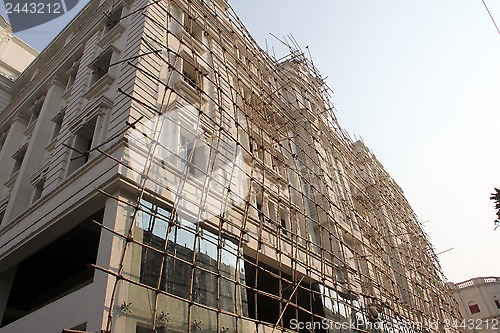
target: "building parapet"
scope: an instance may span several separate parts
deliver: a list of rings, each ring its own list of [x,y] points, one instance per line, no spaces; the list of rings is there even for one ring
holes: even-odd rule
[[[474,278],[458,283],[453,283],[449,286],[453,289],[461,289],[484,284],[491,283],[498,283],[500,282],[500,278],[496,277],[476,277],[478,278]]]

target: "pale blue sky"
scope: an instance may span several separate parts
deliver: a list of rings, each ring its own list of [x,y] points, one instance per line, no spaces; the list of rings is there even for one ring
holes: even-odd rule
[[[478,276],[500,276],[500,229],[493,233],[494,209],[488,195],[500,184],[500,140],[498,127],[500,120],[500,38],[483,5],[481,0],[378,0],[332,0],[328,1],[268,0],[236,1],[231,4],[256,40],[264,47],[266,39],[279,50],[279,44],[269,33],[280,37],[292,34],[302,47],[309,45],[315,63],[335,93],[333,99],[341,125],[352,135],[360,136],[402,188],[417,214],[428,232],[437,252],[455,248],[439,256],[445,273],[449,280],[457,282]],[[83,5],[79,4],[71,13],[39,27],[17,34],[40,51]],[[500,2],[486,0],[494,18],[500,23]]]

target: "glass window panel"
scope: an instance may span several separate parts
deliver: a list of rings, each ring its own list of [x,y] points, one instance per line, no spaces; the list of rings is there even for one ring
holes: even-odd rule
[[[138,213],[136,223],[138,227],[137,231],[143,233],[137,235],[137,239],[142,238],[143,243],[160,250],[157,251],[138,245],[138,251],[142,256],[141,265],[140,282],[156,288],[159,279],[161,279],[160,288],[168,293],[190,301],[190,291],[192,288],[192,301],[214,308],[221,308],[227,311],[239,313],[247,313],[242,309],[246,304],[246,294],[240,285],[236,286],[235,281],[245,284],[244,268],[239,247],[233,242],[201,228],[201,226],[184,219],[180,219],[167,236],[169,221],[171,217],[170,211],[143,200],[142,205],[144,211]],[[227,278],[218,277],[218,273]],[[194,259],[196,265],[192,265]]]
[[[199,233],[202,235],[198,237],[198,253],[202,254],[203,255],[199,257],[203,257],[205,256],[213,260],[217,261],[218,257],[217,252],[217,238],[211,233],[205,230],[203,230]]]
[[[346,305],[342,303],[339,303],[339,313],[341,317],[340,318],[345,321],[347,321],[350,316],[349,313],[349,311]]]
[[[195,230],[192,229],[188,227],[182,226],[184,227],[177,227],[173,228],[173,232],[169,235],[169,241],[176,244],[180,247],[183,247],[192,251],[193,251],[195,238]],[[192,254],[189,259],[190,263],[192,260]]]
[[[149,286],[156,288],[160,274],[160,270],[162,258],[162,254],[148,248],[144,247],[142,249],[141,271],[140,278],[140,282]]]
[[[330,297],[330,289],[321,285],[320,284],[320,289],[322,296],[322,301],[323,305],[327,310],[332,311],[333,311],[333,306],[332,301]]]
[[[217,308],[217,276],[209,272],[195,268],[195,272],[193,284],[193,301],[202,304],[215,308]]]
[[[229,281],[223,278],[219,278],[219,286],[220,286],[219,290],[220,306],[223,310],[231,312],[235,312],[235,305],[236,299],[235,295],[236,285],[231,281]]]
[[[238,259],[237,254],[232,251],[237,249],[233,249],[229,248],[233,245],[235,247],[234,243],[228,241],[224,241],[223,249],[222,247],[221,252],[221,271],[220,273],[224,276],[234,278],[237,273],[237,263]]]
[[[192,270],[192,266],[179,260],[175,258],[167,257],[166,260],[166,265],[162,279],[162,289],[172,294],[183,298],[189,301],[189,291],[191,282]]]

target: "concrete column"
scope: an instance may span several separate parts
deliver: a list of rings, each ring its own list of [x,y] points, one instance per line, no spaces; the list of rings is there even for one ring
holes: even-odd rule
[[[65,85],[56,78],[49,84],[49,88],[45,98],[28,146],[25,157],[18,174],[17,180],[11,195],[11,199],[6,210],[4,219],[7,223],[28,208],[32,201],[33,191],[33,187],[30,181],[30,177],[37,171],[47,154],[45,147],[50,141],[54,126],[52,120],[60,110],[62,100],[61,97],[64,92]]]
[[[94,135],[92,141],[92,148],[96,147],[102,144],[106,140],[107,132],[107,123],[106,119],[107,113],[111,110],[107,108],[101,108],[102,111],[98,113],[95,126]],[[90,152],[89,159],[91,159],[96,156],[98,156],[101,154],[96,150]]]
[[[0,182],[1,190],[0,195],[7,194],[7,189],[4,184],[11,176],[12,170],[14,166],[15,161],[11,158],[14,153],[19,149],[23,141],[24,136],[24,132],[27,126],[27,120],[21,117],[17,117],[11,125],[4,143],[1,151],[0,152],[0,161],[3,161],[0,164]]]
[[[117,63],[120,59],[120,51],[115,48],[114,47],[111,57],[110,61],[110,65],[113,64]],[[113,78],[115,79],[119,77],[119,66],[110,66],[108,70],[108,74]],[[112,94],[110,94],[110,98],[113,98],[115,92],[111,90]]]
[[[112,309],[109,308],[116,279],[113,275],[97,270],[94,276],[94,291],[90,304],[97,304],[92,310],[92,314],[87,324],[87,331],[92,332],[99,332],[106,329],[108,318],[108,313],[111,309],[113,316],[113,331],[118,332],[125,332],[125,321],[118,315],[120,306],[124,301],[128,302],[137,303],[138,301],[129,301],[127,297],[129,284],[126,282],[118,282],[118,287]],[[127,235],[129,231],[135,204],[135,198],[127,193],[121,193],[120,191],[112,194],[122,200],[131,204],[131,206],[112,198],[107,198],[106,203],[103,220],[103,225],[122,235]],[[124,249],[125,242],[122,238],[102,229],[101,233],[98,254],[96,262],[97,266],[105,268],[117,273],[119,269]],[[123,262],[124,266],[123,274],[128,277],[130,276],[133,246],[130,244]],[[141,266],[140,262],[135,265]],[[135,275],[133,278],[138,279]]]
[[[487,315],[483,314],[483,318],[488,317],[493,317],[495,312],[494,306],[495,308],[496,306],[494,303],[493,299],[486,289],[486,285],[484,281],[484,278],[476,278],[474,281],[477,287],[479,295],[481,295],[486,307],[485,310],[481,309],[481,311],[487,311]]]
[[[10,292],[13,284],[17,266],[14,266],[0,274],[0,326],[4,316],[8,301]]]

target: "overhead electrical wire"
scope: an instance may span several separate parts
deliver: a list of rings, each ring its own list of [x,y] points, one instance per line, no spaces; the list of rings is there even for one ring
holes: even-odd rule
[[[482,0],[483,4],[491,19],[498,33],[500,34],[500,30],[495,21],[485,1],[483,0]]]

